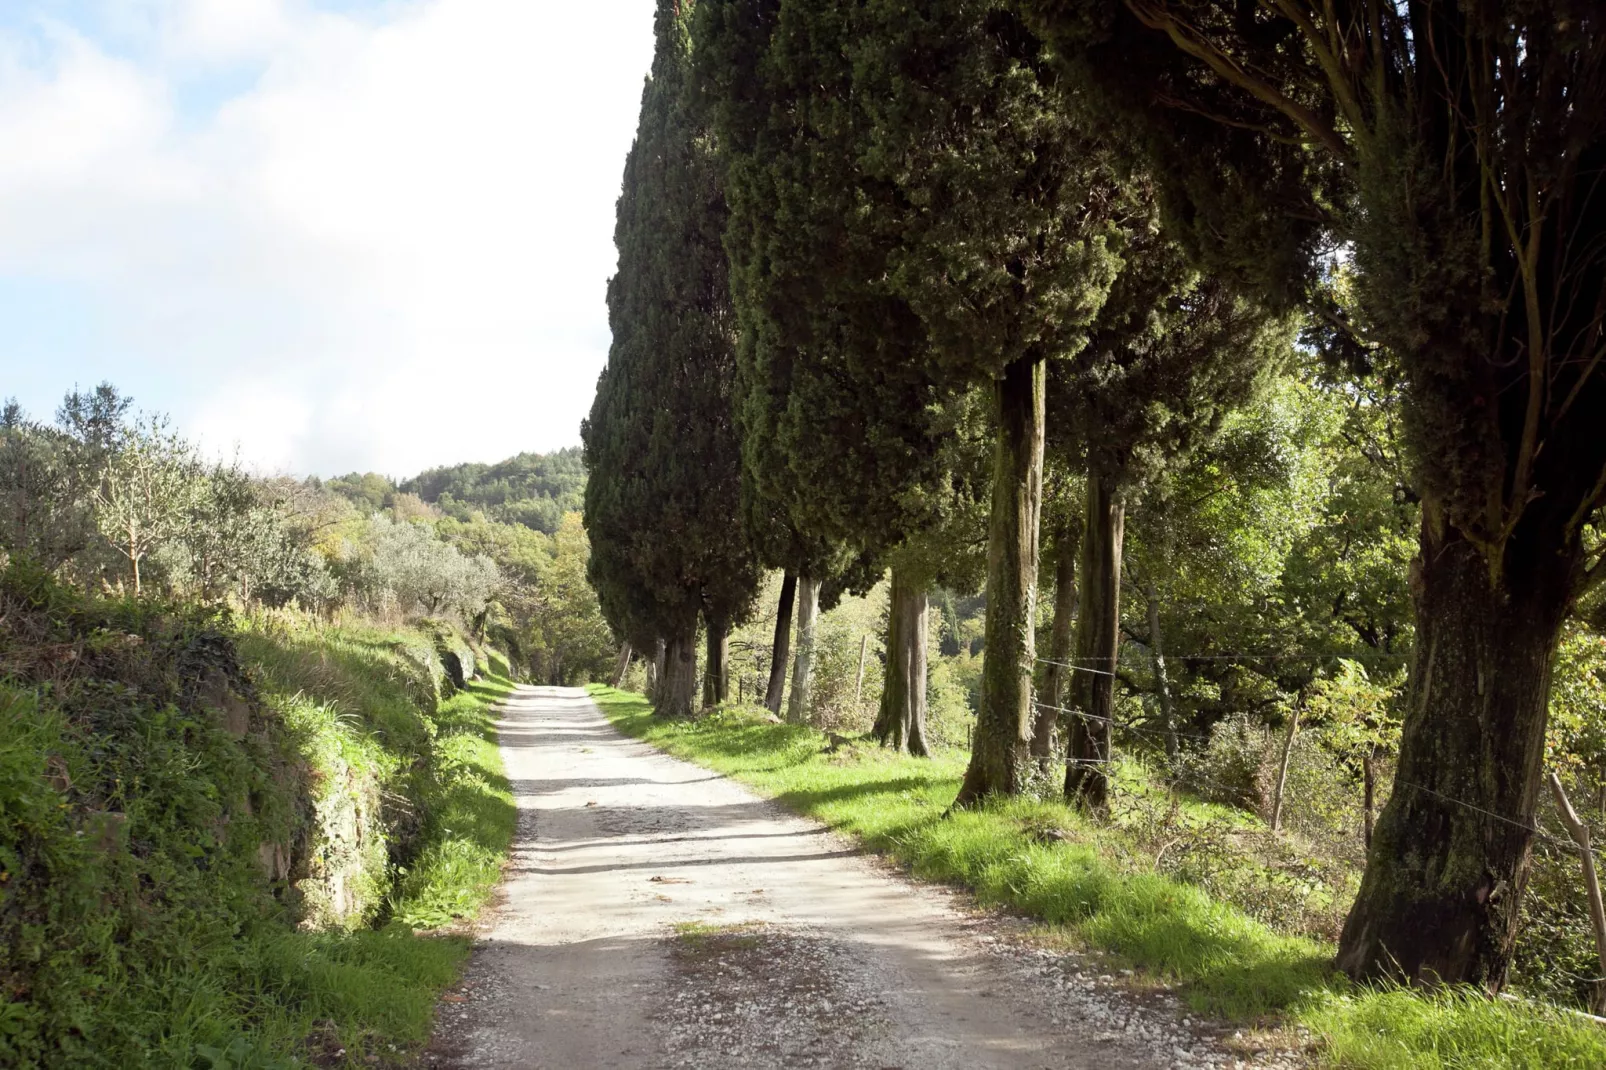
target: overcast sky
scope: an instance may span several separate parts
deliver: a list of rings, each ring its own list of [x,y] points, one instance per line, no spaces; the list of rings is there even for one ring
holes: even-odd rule
[[[111,379],[143,408],[169,412],[183,432],[260,469],[326,474],[368,469],[401,476],[429,466],[574,445],[608,346],[604,283],[614,270],[613,209],[652,50],[652,0],[0,0],[0,396],[16,396],[34,416],[49,417],[65,390]]]

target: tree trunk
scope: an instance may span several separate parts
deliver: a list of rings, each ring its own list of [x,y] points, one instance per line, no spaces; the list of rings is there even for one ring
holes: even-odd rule
[[[1367,753],[1362,760],[1363,782],[1363,840],[1365,848],[1369,851],[1372,845],[1374,833],[1375,795],[1375,753]]]
[[[1082,536],[1080,518],[1072,511],[1068,511],[1060,526],[1056,539],[1055,609],[1048,660],[1043,677],[1044,684],[1037,711],[1031,752],[1045,771],[1059,748],[1057,737],[1063,738],[1061,709],[1065,706],[1066,685],[1071,669],[1073,628],[1078,602],[1076,563]]]
[[[655,699],[655,714],[667,718],[690,718],[694,713],[694,699],[697,681],[696,648],[696,632],[694,627],[669,639],[665,647],[664,668]]]
[[[807,723],[811,703],[813,664],[820,581],[807,576],[799,578],[797,596],[797,638],[793,672],[791,697],[786,720],[794,725]]]
[[[667,646],[665,639],[659,638],[656,642],[654,659],[648,664],[647,697],[656,704],[659,691],[665,677]]]
[[[136,597],[142,594],[140,563],[140,557],[131,553],[130,557],[132,569],[132,576],[134,584],[134,593]]]
[[[1402,976],[1410,980],[1476,984],[1495,992],[1505,984],[1529,867],[1533,823],[1539,789],[1552,661],[1578,566],[1577,540],[1557,538],[1561,525],[1521,524],[1506,545],[1500,582],[1493,580],[1488,560],[1448,525],[1436,531],[1431,503],[1425,503],[1420,555],[1411,570],[1417,612],[1415,648],[1394,790],[1379,816],[1361,887],[1342,932],[1337,965],[1357,980]],[[1528,519],[1545,507],[1535,502]]]
[[[786,573],[783,580],[772,646],[772,653],[765,705],[773,714],[779,715],[782,707],[788,664],[793,611],[798,580],[794,574]]]
[[[707,647],[703,697],[703,708],[711,708],[728,700],[729,681],[728,672],[729,622],[723,619],[705,618]]]
[[[1104,810],[1108,804],[1108,766],[1112,753],[1115,675],[1119,645],[1120,583],[1125,503],[1115,494],[1111,478],[1089,471],[1087,478],[1087,535],[1083,545],[1081,577],[1081,612],[1077,622],[1076,669],[1071,678],[1070,724],[1065,794],[1068,801],[1092,810]]]
[[[1179,744],[1167,665],[1164,650],[1160,612],[1161,602],[1151,577],[1144,587],[1150,631],[1151,652],[1153,656],[1155,682],[1168,760],[1174,768],[1179,756]]]
[[[1036,660],[1035,625],[1045,417],[1045,364],[1034,356],[1011,362],[995,385],[998,424],[989,536],[985,650],[980,703],[969,764],[955,806],[964,806],[993,795],[1018,795],[1029,779],[1034,722],[1032,686]]]
[[[612,686],[617,689],[622,687],[632,659],[632,650],[631,645],[628,641],[622,644],[616,667]]]
[[[872,732],[882,745],[923,757],[929,755],[925,734],[927,684],[927,660],[929,595],[924,585],[910,581],[905,573],[893,568],[887,646],[887,669],[878,718]]]

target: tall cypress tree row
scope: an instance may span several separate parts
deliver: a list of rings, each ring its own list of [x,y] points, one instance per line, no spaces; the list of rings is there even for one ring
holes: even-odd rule
[[[1361,889],[1340,941],[1339,965],[1358,978],[1385,976],[1503,986],[1518,927],[1540,785],[1553,657],[1569,607],[1606,582],[1606,562],[1586,538],[1587,521],[1606,505],[1606,378],[1600,296],[1606,289],[1606,21],[1597,0],[1364,0],[1244,4],[1235,0],[1026,0],[1072,74],[1163,180],[1169,219],[1199,259],[1248,277],[1271,299],[1298,300],[1335,244],[1352,248],[1360,325],[1328,309],[1335,328],[1394,351],[1407,380],[1406,424],[1422,506],[1419,559],[1412,571],[1417,637],[1395,789],[1378,823]]]
[[[734,343],[727,268],[720,242],[726,212],[711,142],[688,93],[690,0],[659,0],[655,59],[644,93],[636,141],[627,160],[616,228],[619,268],[607,291],[613,342],[589,418],[581,428],[588,471],[585,516],[593,550],[588,571],[612,627],[640,649],[665,641],[665,666],[654,695],[659,714],[685,717],[693,711],[696,686],[696,638],[699,615],[706,621],[710,656],[708,701],[723,698],[723,646],[730,626],[746,614],[757,589],[758,566],[740,521],[740,449],[731,407]]]
[[[798,577],[800,623],[812,605],[810,580],[842,568],[851,555],[861,583],[909,532],[928,530],[945,508],[954,415],[942,413],[942,395],[906,361],[878,359],[884,349],[920,344],[920,325],[903,300],[868,281],[885,272],[881,250],[854,240],[846,224],[855,202],[853,167],[844,153],[863,118],[850,99],[851,68],[840,51],[849,12],[846,5],[759,3],[725,0],[704,4],[698,49],[705,92],[713,105],[727,168],[733,217],[726,233],[742,330],[739,389],[746,469],[752,499],[768,509],[766,561]],[[906,686],[918,629],[896,629],[895,621],[918,613],[930,574],[915,583],[895,582],[894,641],[889,647],[889,684],[910,718],[923,721],[923,686]],[[801,648],[798,677],[807,680]]]
[[[822,0],[727,1],[709,6],[708,77],[722,101],[721,141],[730,158],[731,227],[727,239],[743,323],[744,402],[758,405],[768,421],[759,442],[783,458],[794,517],[864,545],[891,548],[939,520],[953,465],[941,445],[951,438],[956,399],[979,386],[991,390],[996,429],[991,508],[988,647],[977,747],[961,801],[1021,789],[1029,761],[1038,500],[1042,461],[1042,364],[1076,350],[1119,262],[1105,246],[1106,223],[1095,194],[1097,174],[1031,35],[997,0],[946,0],[916,9],[888,1],[849,5]]]
[[[1046,364],[1078,352],[1121,262],[1112,251],[1107,180],[1050,68],[1042,46],[1005,4],[984,0],[945,0],[913,10],[892,0],[871,0],[863,5],[852,47],[855,93],[868,115],[866,138],[855,160],[866,176],[859,189],[871,207],[867,238],[885,248],[889,283],[919,318],[927,344],[917,366],[943,391],[991,387],[995,436],[988,550],[986,655],[972,758],[956,803],[964,805],[992,794],[1017,794],[1032,774],[1033,694],[1039,527],[1042,491]]]

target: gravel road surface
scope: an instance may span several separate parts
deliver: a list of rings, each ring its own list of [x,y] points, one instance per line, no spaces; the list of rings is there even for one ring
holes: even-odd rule
[[[425,1065],[476,1070],[695,1067],[699,1068],[842,1067],[921,1070],[956,1068],[1172,1068],[1294,1065],[1292,1056],[1235,1047],[1229,1031],[1187,1018],[1170,996],[1129,994],[1092,959],[1037,949],[1015,937],[1022,926],[966,908],[964,897],[904,879],[845,840],[730,781],[620,735],[581,689],[525,687],[506,704],[500,740],[519,809],[519,831],[498,906],[490,915],[465,980],[441,1005],[441,1028]]]

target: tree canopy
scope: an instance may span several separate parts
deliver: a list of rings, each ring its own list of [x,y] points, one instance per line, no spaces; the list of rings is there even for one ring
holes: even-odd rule
[[[656,28],[657,50],[643,99],[638,136],[627,161],[615,235],[621,263],[607,293],[614,340],[590,416],[582,428],[588,475],[584,518],[593,548],[588,572],[614,630],[643,650],[662,638],[670,644],[670,685],[661,696],[660,709],[675,716],[690,713],[700,613],[716,628],[745,614],[757,589],[758,563],[741,524],[740,451],[730,397],[734,368],[733,317],[721,237],[726,211],[709,135],[694,113],[687,91],[692,4],[660,0]]]
[[[1606,404],[1599,297],[1606,283],[1606,196],[1595,177],[1606,154],[1606,54],[1598,5],[1581,0],[1319,4],[1305,0],[1251,5],[1187,0],[1031,0],[1025,5],[1072,77],[1161,178],[1168,216],[1199,260],[1250,280],[1269,301],[1312,300],[1355,353],[1382,346],[1401,362],[1413,484],[1423,503],[1416,604],[1416,660],[1397,790],[1382,818],[1364,885],[1346,928],[1340,960],[1350,973],[1503,984],[1518,923],[1517,901],[1527,873],[1551,663],[1568,607],[1606,576],[1585,538],[1585,524],[1606,500],[1606,441],[1593,425]],[[1355,315],[1318,295],[1337,248],[1354,259]],[[1497,829],[1483,823],[1487,812],[1511,817]]]

